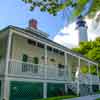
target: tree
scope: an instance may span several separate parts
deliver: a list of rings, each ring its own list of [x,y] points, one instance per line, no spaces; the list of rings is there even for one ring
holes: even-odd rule
[[[98,48],[99,47],[95,48],[94,48],[89,51],[86,55],[87,57],[99,62],[100,64],[100,47]]]
[[[98,37],[93,41],[88,41],[80,42],[80,43],[78,48],[74,48],[71,50],[73,50],[84,55],[89,58],[99,62],[100,64],[100,37]]]
[[[87,15],[93,15],[91,16],[95,15],[96,12],[100,10],[100,0],[21,0],[28,4],[30,4],[30,10],[32,11],[35,9],[33,8],[39,7],[41,11],[45,11],[51,14],[55,15],[59,12],[70,6],[70,7],[74,8],[74,14],[72,15],[77,16],[81,15],[82,11],[83,13],[84,8],[88,8],[89,9],[88,12],[85,12],[89,14]],[[90,6],[87,5],[91,4],[90,5]]]
[[[99,63],[99,70],[100,70],[100,37],[97,37],[94,41],[85,41],[80,43],[78,48],[74,48],[72,49],[74,51],[84,55],[85,56]],[[94,68],[93,67],[91,67],[92,69],[91,69],[91,72],[93,72],[94,73]],[[100,71],[99,72],[100,72]]]

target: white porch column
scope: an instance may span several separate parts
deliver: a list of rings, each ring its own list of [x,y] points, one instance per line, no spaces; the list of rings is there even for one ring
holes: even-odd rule
[[[67,65],[67,82],[70,83],[72,82],[72,69],[69,63],[68,62],[68,55],[69,55],[71,54],[67,53],[66,54],[67,63],[66,61]],[[69,57],[69,59],[70,59],[70,58]]]
[[[90,66],[90,62],[88,62],[88,66],[90,79],[90,85],[89,83],[90,87],[90,93],[94,92],[92,90],[92,82],[91,71]]]
[[[1,99],[9,100],[9,86],[8,73],[9,62],[10,56],[11,44],[12,36],[12,32],[10,32],[8,36],[7,48],[6,55],[6,64],[5,69],[4,78],[1,85],[2,85],[1,95]]]
[[[47,98],[47,83],[45,81],[43,84],[43,98]]]
[[[67,85],[68,72],[67,63],[67,56],[66,52],[64,53],[65,59],[65,68],[64,75],[66,83],[65,84],[65,92],[67,93],[68,92]]]
[[[47,64],[47,45],[45,45],[45,64]]]
[[[80,56],[78,59],[78,65],[79,69],[78,67],[79,72],[78,72],[77,85],[77,96],[79,96],[80,90],[80,85],[79,80],[80,68]]]
[[[9,100],[9,96],[10,92],[9,90],[10,88],[10,84],[8,79],[5,80],[4,78],[1,82],[1,100],[5,99],[3,100]]]
[[[43,98],[47,98],[47,45],[45,45],[45,65],[44,76],[45,80],[43,84]]]
[[[67,70],[68,70],[67,65],[67,55],[68,54],[64,53],[65,59],[65,66],[64,73],[65,81],[67,81],[67,73],[68,75]]]

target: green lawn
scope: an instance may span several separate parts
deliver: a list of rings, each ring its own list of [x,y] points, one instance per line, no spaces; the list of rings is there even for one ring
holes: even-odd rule
[[[100,91],[95,92],[98,94],[100,94]]]
[[[100,94],[100,91],[95,92],[98,94]],[[100,98],[99,98],[95,100],[100,100]]]
[[[79,97],[74,95],[69,95],[67,96],[63,96],[53,97],[45,99],[37,99],[40,100],[60,100],[65,99]]]
[[[100,98],[99,98],[95,100],[100,100]]]

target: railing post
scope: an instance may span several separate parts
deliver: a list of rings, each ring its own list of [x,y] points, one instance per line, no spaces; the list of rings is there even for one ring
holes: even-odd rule
[[[11,31],[8,35],[7,49],[6,56],[6,64],[5,69],[4,78],[2,82],[3,83],[2,85],[2,89],[1,92],[2,90],[1,95],[1,99],[3,100],[4,99],[9,100],[9,86],[8,73],[9,61],[10,57],[11,43],[12,37],[12,33]]]

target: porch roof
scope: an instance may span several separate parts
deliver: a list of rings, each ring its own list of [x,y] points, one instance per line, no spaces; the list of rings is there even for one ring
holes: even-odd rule
[[[91,60],[93,59],[88,58],[81,54],[71,50],[71,49],[68,48],[53,41],[48,38],[41,35],[37,34],[37,32],[43,33],[45,33],[39,30],[34,29],[33,31],[28,29],[21,28],[16,26],[8,25],[10,26],[5,27],[4,29],[0,30],[0,32],[2,32],[6,30],[12,29],[16,31],[20,32],[20,34],[23,34],[24,31],[24,35],[25,34],[31,37],[35,35],[36,37],[41,38],[41,39],[46,41],[47,42],[51,44],[53,44],[59,48],[63,51],[66,51],[71,53],[72,55],[73,53],[73,57],[75,55],[85,59],[96,64],[98,64],[98,62],[96,61]]]

